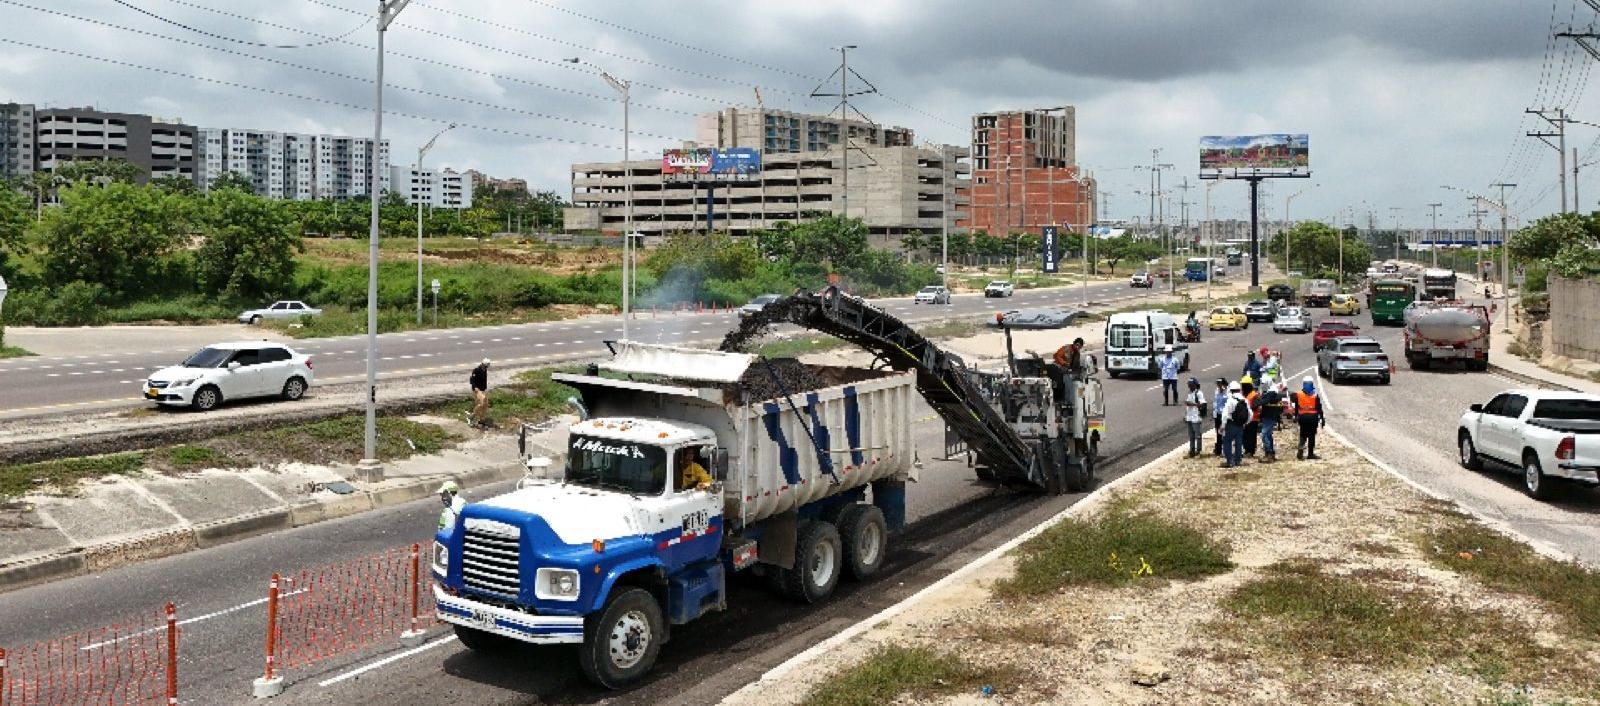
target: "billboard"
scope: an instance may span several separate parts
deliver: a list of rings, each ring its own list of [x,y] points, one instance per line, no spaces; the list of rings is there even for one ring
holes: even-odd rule
[[[1041,241],[1041,269],[1043,273],[1058,273],[1057,246],[1058,230],[1056,226],[1043,226]]]
[[[1200,138],[1200,169],[1202,174],[1229,171],[1249,171],[1290,172],[1303,171],[1309,168],[1308,134],[1272,134],[1233,136],[1204,136]]]
[[[747,148],[693,148],[689,149],[664,149],[662,160],[662,172],[665,179],[675,181],[732,181],[753,180],[759,177],[761,169],[761,154],[758,150]]]

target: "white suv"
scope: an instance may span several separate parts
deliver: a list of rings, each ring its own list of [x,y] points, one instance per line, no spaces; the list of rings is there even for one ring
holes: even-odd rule
[[[314,380],[311,359],[281,344],[260,341],[213,344],[193,354],[179,365],[161,369],[150,376],[143,385],[143,398],[163,405],[190,406],[199,411],[211,410],[225,400],[253,397],[278,396],[290,400],[300,399]]]
[[[996,297],[1009,297],[1014,295],[1014,286],[1009,281],[1001,280],[991,281],[985,288],[984,293],[985,298]]]

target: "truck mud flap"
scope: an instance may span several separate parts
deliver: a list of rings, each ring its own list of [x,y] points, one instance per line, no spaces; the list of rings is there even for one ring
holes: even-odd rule
[[[760,534],[758,545],[758,560],[762,563],[789,570],[794,567],[798,519],[797,510],[791,510],[769,518],[758,523]]]

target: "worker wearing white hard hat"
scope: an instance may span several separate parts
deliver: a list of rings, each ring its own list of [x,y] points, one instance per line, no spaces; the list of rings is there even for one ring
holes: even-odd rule
[[[439,516],[438,523],[438,528],[442,530],[453,526],[462,509],[464,508],[465,502],[460,496],[460,489],[458,483],[453,480],[447,480],[441,484],[437,492],[444,507]]]

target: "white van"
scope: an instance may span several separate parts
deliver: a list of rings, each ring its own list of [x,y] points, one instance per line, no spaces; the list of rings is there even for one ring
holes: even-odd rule
[[[1105,331],[1104,350],[1106,369],[1114,379],[1124,374],[1159,374],[1158,360],[1166,346],[1172,346],[1174,354],[1180,361],[1180,370],[1188,370],[1190,364],[1188,344],[1181,341],[1179,335],[1180,322],[1170,314],[1158,311],[1143,311],[1139,312],[1114,314],[1107,323]]]

